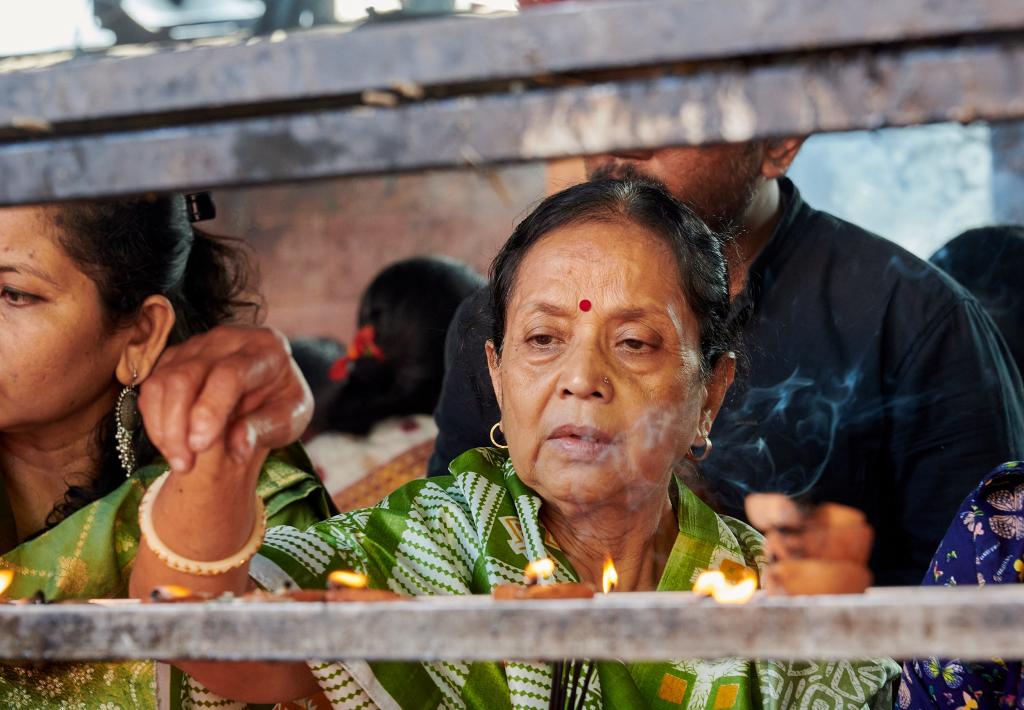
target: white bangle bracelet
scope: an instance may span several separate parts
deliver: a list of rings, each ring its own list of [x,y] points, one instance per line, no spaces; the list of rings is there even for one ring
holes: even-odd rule
[[[262,544],[266,527],[265,508],[259,494],[255,496],[256,517],[252,532],[248,540],[238,552],[222,560],[204,561],[192,560],[177,554],[168,548],[156,533],[153,521],[152,510],[154,503],[169,475],[169,470],[154,480],[144,495],[139,507],[139,526],[148,548],[168,567],[177,571],[198,576],[212,576],[222,574],[242,566],[256,554]]]

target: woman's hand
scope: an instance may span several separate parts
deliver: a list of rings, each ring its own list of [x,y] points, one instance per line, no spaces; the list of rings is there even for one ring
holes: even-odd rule
[[[240,464],[247,463],[258,452],[285,445],[298,439],[312,417],[313,403],[309,388],[291,357],[288,341],[277,331],[266,328],[222,326],[165,350],[154,371],[141,388],[139,404],[149,438],[167,459],[173,471],[182,472],[192,469],[197,455],[207,451],[217,442],[222,442],[229,456]]]
[[[152,374],[142,386],[139,405],[150,441],[167,457],[172,473],[152,505],[153,526],[157,536],[175,553],[190,560],[217,560],[233,554],[243,547],[256,525],[255,492],[261,466],[269,449],[295,441],[310,419],[312,408],[310,391],[291,357],[287,339],[271,329],[222,326],[165,351]],[[148,570],[133,576],[133,588],[144,594],[155,584],[178,583],[211,591],[243,591],[247,578],[245,567],[223,576],[190,579],[161,565],[147,565],[149,549],[141,551],[136,571]]]
[[[288,342],[276,331],[262,328],[220,327],[167,350],[142,388],[139,405],[150,439],[171,463],[171,474],[153,504],[151,512],[155,533],[177,555],[196,561],[218,560],[233,554],[243,547],[256,525],[255,492],[261,466],[268,450],[295,440],[308,422],[312,411],[310,391],[290,356]],[[247,565],[223,576],[194,578],[150,561],[150,551],[142,544],[132,583],[133,590],[144,595],[153,585],[175,583],[211,591],[243,591],[247,580]]]
[[[218,560],[237,552],[249,538],[256,524],[255,487],[267,451],[298,439],[312,417],[312,395],[290,354],[288,341],[272,329],[222,326],[165,351],[141,389],[139,405],[149,438],[171,463],[172,473],[155,500],[151,512],[155,533],[174,554],[196,561]],[[210,689],[226,697],[258,702],[291,700],[315,693],[319,686],[304,663],[211,663],[195,661],[177,664]],[[178,584],[197,591],[242,593],[250,586],[247,563],[221,575],[197,576],[173,569],[157,557],[143,539],[135,560],[130,585],[131,596],[146,597],[155,585]]]

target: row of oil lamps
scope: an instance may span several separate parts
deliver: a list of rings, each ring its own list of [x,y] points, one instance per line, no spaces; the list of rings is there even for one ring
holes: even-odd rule
[[[765,534],[765,559],[760,582],[766,593],[791,595],[861,593],[871,584],[867,563],[873,540],[873,531],[860,510],[832,503],[806,507],[780,494],[751,494],[746,501],[746,512],[751,523]],[[309,601],[389,601],[404,598],[390,591],[370,588],[365,574],[346,570],[330,572],[326,590],[283,589],[272,593],[256,592],[245,595],[246,599]],[[550,583],[556,567],[552,559],[544,558],[530,563],[524,571],[524,585],[507,584],[496,586],[491,595],[498,600],[575,598],[591,598],[597,590],[585,583]],[[759,586],[757,571],[739,563],[724,559],[718,569],[704,571],[694,581],[693,592],[725,604],[741,604],[751,600]],[[154,588],[151,600],[158,602],[206,601],[214,595],[197,593],[180,586],[168,585]],[[0,568],[0,603],[27,603],[42,601],[39,597],[28,600],[9,600],[3,595],[14,579],[14,570]],[[606,595],[615,589],[619,577],[610,558],[604,565],[602,590]]]

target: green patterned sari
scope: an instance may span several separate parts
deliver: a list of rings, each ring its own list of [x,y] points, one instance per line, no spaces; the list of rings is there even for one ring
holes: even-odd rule
[[[138,507],[147,486],[166,469],[164,465],[153,465],[140,469],[113,492],[78,511],[42,535],[9,549],[13,538],[13,518],[0,484],[0,544],[8,543],[1,548],[0,567],[15,570],[15,579],[6,596],[23,599],[41,591],[48,600],[115,598],[127,597],[131,568],[139,544]],[[147,661],[110,663],[0,663],[0,708],[100,708],[104,710],[130,710],[158,707],[177,707],[181,705],[183,675],[168,666]],[[333,506],[300,446],[276,452],[264,465],[257,489],[265,502],[270,525],[290,525],[304,528],[334,513]]]
[[[356,569],[368,575],[372,586],[411,596],[486,594],[497,584],[520,583],[527,562],[548,556],[556,561],[555,581],[577,581],[577,576],[567,558],[538,521],[542,500],[520,481],[506,456],[494,449],[476,449],[463,454],[449,467],[453,475],[408,483],[373,508],[345,513],[304,530],[286,526],[269,529],[262,552],[255,558],[251,575],[269,588],[288,580],[308,588],[323,588],[328,571],[339,568]],[[731,659],[709,661],[684,659],[653,663],[601,662],[587,694],[586,708],[812,708],[816,710],[891,707],[891,685],[900,668],[889,659],[829,663]],[[424,663],[375,662],[313,663],[309,664],[333,708],[547,708],[552,670],[545,664],[449,661]],[[764,563],[760,534],[740,521],[717,515],[682,485],[678,501],[679,533],[658,590],[690,590],[696,574],[728,560],[758,569]]]

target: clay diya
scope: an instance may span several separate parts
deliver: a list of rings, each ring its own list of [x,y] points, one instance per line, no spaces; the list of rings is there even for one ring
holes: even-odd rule
[[[369,579],[363,573],[346,570],[336,570],[328,574],[328,587],[324,590],[291,588],[277,592],[275,596],[287,600],[305,602],[349,602],[360,601],[364,602],[395,601],[404,597],[388,590],[374,589],[368,588]]]
[[[176,585],[161,585],[153,588],[150,592],[149,598],[144,602],[153,603],[176,603],[209,601],[215,598],[213,594],[195,592],[187,587]]]
[[[495,586],[492,591],[492,597],[497,600],[547,599],[592,598],[595,590],[588,584],[576,583],[562,583],[540,584],[541,580],[546,580],[553,577],[555,566],[554,562],[549,558],[542,558],[529,563],[524,572],[524,585],[507,584]]]
[[[345,570],[337,570],[328,574],[328,589],[302,589],[290,585],[272,592],[260,590],[250,592],[236,598],[241,601],[265,601],[274,602],[287,601],[310,602],[346,602],[355,601],[372,602],[400,600],[404,597],[387,590],[373,589],[368,588],[368,578],[361,573]],[[235,598],[231,593],[215,595],[196,591],[177,585],[164,585],[153,588],[149,601],[163,603],[194,602],[208,601],[221,598]]]

